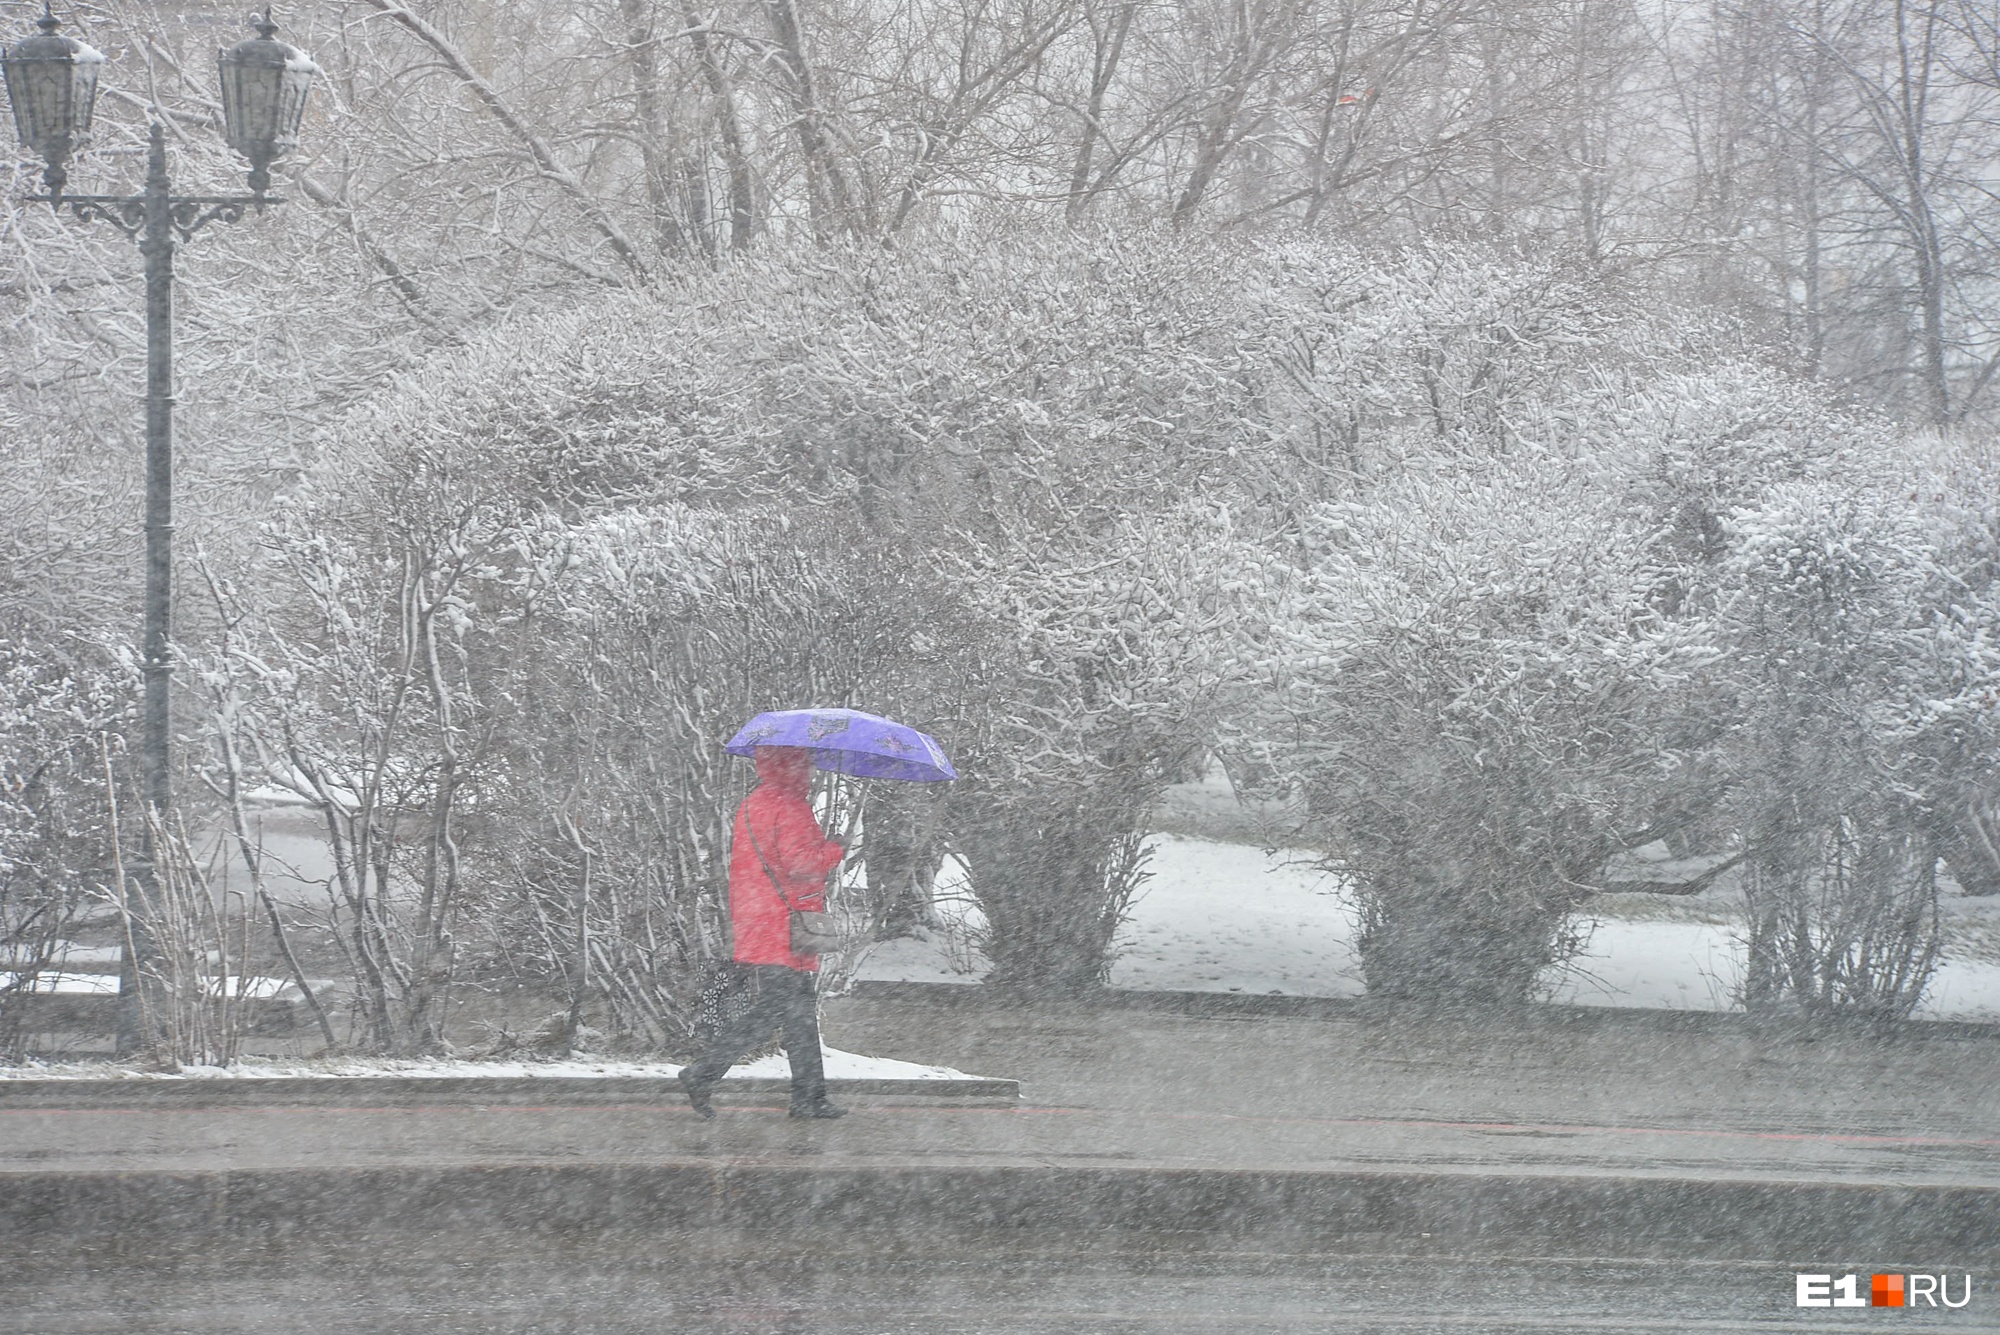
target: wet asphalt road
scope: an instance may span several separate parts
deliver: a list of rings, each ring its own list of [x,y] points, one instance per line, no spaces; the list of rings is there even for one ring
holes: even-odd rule
[[[1179,1335],[1280,1332],[1674,1332],[1923,1330],[2000,1331],[1992,1265],[1973,1268],[1973,1302],[1962,1311],[1801,1310],[1793,1302],[1796,1270],[1866,1268],[1826,1258],[1691,1262],[1676,1258],[1618,1259],[1337,1254],[1312,1249],[1208,1256],[1189,1244],[1112,1251],[1077,1238],[1064,1254],[1009,1255],[1003,1242],[885,1257],[841,1256],[837,1246],[804,1256],[787,1243],[760,1248],[734,1243],[731,1263],[692,1258],[704,1239],[598,1235],[587,1237],[300,1243],[280,1249],[221,1246],[176,1257],[18,1255],[7,1258],[0,1286],[0,1332],[40,1335],[251,1335],[375,1333],[589,1335],[1043,1335],[1054,1332]]]

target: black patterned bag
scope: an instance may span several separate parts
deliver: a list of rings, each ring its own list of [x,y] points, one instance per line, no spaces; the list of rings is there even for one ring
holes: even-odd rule
[[[698,998],[692,1037],[698,1047],[705,1048],[712,1044],[724,1026],[740,1018],[750,1010],[757,998],[758,980],[753,968],[732,960],[720,962]]]

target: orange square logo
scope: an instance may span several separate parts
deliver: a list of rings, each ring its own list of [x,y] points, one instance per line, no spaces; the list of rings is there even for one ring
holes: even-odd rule
[[[1877,1307],[1902,1307],[1905,1303],[1905,1279],[1901,1274],[1874,1274],[1871,1283],[1871,1305]]]

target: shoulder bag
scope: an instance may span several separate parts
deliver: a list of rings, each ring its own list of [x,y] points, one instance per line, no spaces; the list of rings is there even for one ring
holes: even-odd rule
[[[757,842],[749,819],[746,814],[743,818],[744,830],[775,892],[789,911],[790,949],[797,955],[815,956],[838,950],[840,946],[840,936],[832,914],[827,912],[797,909],[786,895]]]

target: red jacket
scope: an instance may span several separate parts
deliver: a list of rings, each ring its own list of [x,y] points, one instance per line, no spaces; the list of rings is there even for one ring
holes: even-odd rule
[[[818,956],[794,954],[790,948],[790,910],[824,910],[824,879],[844,858],[844,846],[824,836],[809,804],[810,754],[805,748],[759,746],[754,755],[760,783],[741,804],[735,817],[730,860],[730,903],[735,959],[748,964],[780,965],[809,972],[819,970]]]

